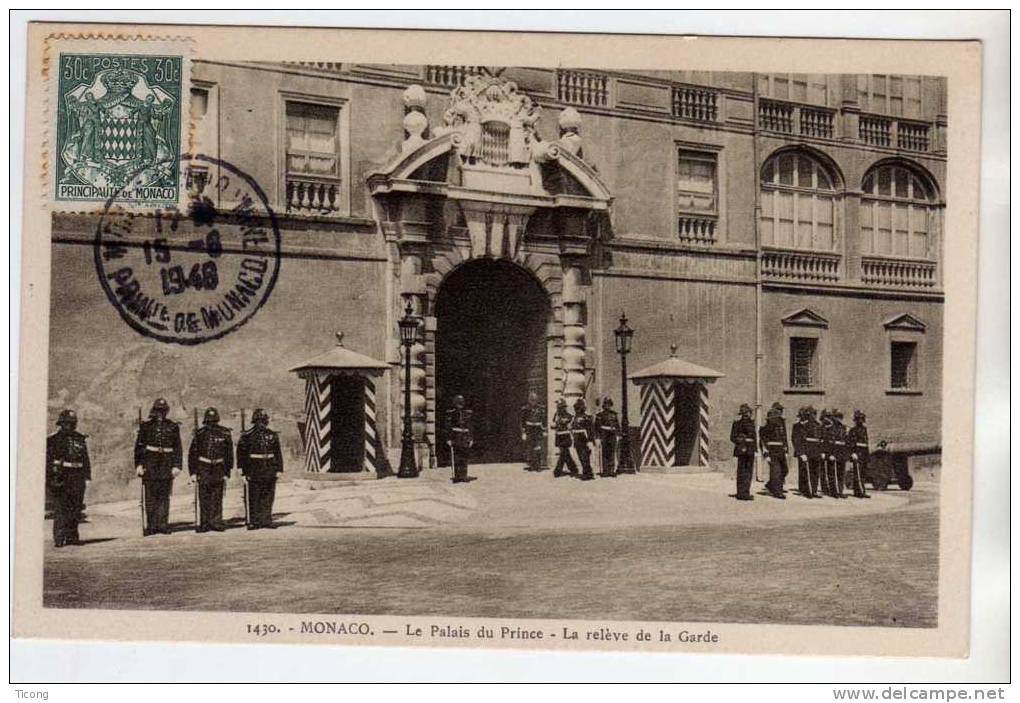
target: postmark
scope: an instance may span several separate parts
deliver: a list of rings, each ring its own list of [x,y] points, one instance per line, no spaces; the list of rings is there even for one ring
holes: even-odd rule
[[[177,163],[187,185],[182,209],[172,205],[144,214],[123,203],[118,189],[108,197],[95,233],[94,248],[95,272],[108,299],[123,320],[139,334],[167,343],[195,345],[221,338],[248,322],[270,297],[280,269],[280,234],[277,220],[263,190],[251,177],[230,164],[210,157],[185,154]],[[133,178],[123,186],[130,189]]]
[[[159,206],[179,203],[180,157],[182,141],[185,70],[184,57],[180,55],[81,53],[60,52],[55,67],[57,87],[52,117],[55,140],[54,199],[60,201],[104,203],[114,197],[120,202]]]

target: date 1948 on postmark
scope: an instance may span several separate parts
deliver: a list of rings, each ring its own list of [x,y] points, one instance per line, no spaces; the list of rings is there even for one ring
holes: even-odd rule
[[[145,204],[177,203],[179,192],[183,66],[182,56],[171,56],[60,53],[56,111],[56,165],[55,199],[62,201],[106,202],[114,195],[118,201]]]

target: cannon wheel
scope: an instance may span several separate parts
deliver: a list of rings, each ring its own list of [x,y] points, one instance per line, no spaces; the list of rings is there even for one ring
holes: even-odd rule
[[[900,490],[910,491],[914,484],[914,480],[906,468],[903,468],[897,471],[897,480]]]
[[[886,490],[891,478],[889,467],[885,461],[872,461],[868,468],[869,479],[874,489],[880,491]]]

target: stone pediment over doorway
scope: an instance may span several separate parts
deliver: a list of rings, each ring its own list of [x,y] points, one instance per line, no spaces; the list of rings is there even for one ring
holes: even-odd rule
[[[559,140],[543,141],[536,128],[542,110],[512,82],[488,73],[469,77],[447,97],[441,124],[430,124],[425,111],[429,96],[421,86],[411,86],[404,92],[404,135],[399,154],[384,169],[369,176],[368,186],[379,207],[380,223],[387,238],[400,242],[436,240],[465,235],[471,240],[471,256],[516,256],[531,217],[540,219],[541,239],[557,241],[572,253],[584,253],[591,239],[607,235],[611,194],[591,164],[584,161],[580,114],[568,107],[558,115]]]

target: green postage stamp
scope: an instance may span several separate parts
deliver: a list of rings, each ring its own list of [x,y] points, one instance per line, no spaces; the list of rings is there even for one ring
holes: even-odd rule
[[[59,201],[105,202],[110,201],[150,204],[176,203],[178,199],[182,120],[183,57],[177,56],[60,53],[56,116],[55,198]]]

